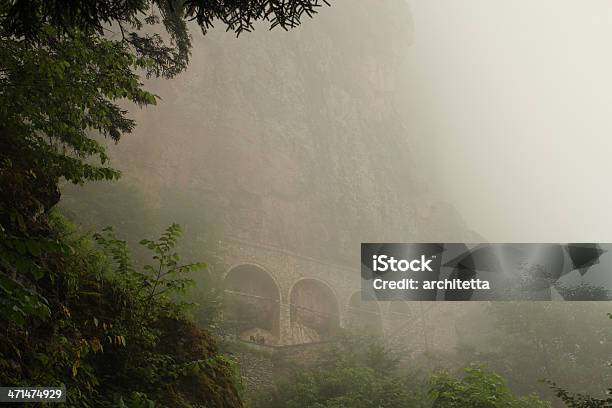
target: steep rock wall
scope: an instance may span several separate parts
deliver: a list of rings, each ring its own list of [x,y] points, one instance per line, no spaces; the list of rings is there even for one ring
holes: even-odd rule
[[[345,262],[356,259],[360,241],[390,241],[463,240],[472,236],[452,206],[439,201],[412,161],[410,137],[401,126],[401,115],[405,114],[399,100],[398,78],[406,73],[401,62],[412,40],[413,28],[409,9],[404,1],[340,0],[292,32],[257,30],[237,38],[217,30],[200,39],[196,33],[192,63],[186,73],[169,82],[152,82],[151,86],[163,99],[158,108],[133,112],[139,126],[135,134],[124,139],[112,155],[124,169],[127,178],[136,180],[147,194],[149,205],[164,205],[163,196],[180,196],[196,203],[189,208],[216,215],[212,221],[227,235],[323,259]]]

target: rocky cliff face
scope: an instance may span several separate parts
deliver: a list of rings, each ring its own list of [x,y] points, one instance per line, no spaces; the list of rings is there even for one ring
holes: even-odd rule
[[[150,206],[163,205],[162,195],[188,197],[197,212],[223,215],[212,220],[228,235],[289,250],[301,254],[343,262],[356,259],[361,241],[414,241],[471,239],[454,207],[438,200],[413,163],[410,139],[419,136],[406,134],[401,124],[405,112],[399,101],[401,90],[396,87],[397,78],[407,73],[401,69],[405,51],[412,41],[413,27],[409,9],[404,1],[338,0],[293,32],[267,31],[263,28],[237,38],[217,30],[202,38],[196,32],[192,62],[186,73],[171,82],[152,82],[151,86],[163,99],[157,108],[133,112],[139,126],[135,134],[125,138],[113,152],[114,162],[123,167],[126,178],[136,179],[148,195]]]

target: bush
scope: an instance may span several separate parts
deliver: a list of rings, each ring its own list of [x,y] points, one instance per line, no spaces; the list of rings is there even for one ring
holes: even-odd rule
[[[256,398],[253,407],[258,408],[367,408],[371,407],[386,408],[550,408],[550,403],[541,400],[534,396],[517,396],[512,393],[501,376],[475,368],[467,368],[463,378],[458,378],[446,372],[441,372],[432,376],[428,384],[415,373],[400,369],[398,361],[382,340],[375,337],[350,334],[339,337],[338,341],[327,349],[320,352],[319,356],[308,366],[299,367],[295,372],[276,384],[276,389]]]
[[[467,368],[465,377],[460,379],[443,372],[433,376],[429,393],[433,400],[432,408],[463,408],[467,407],[474,408],[545,408],[550,407],[550,403],[541,400],[535,396],[520,397],[512,394],[504,379],[499,375],[474,368]]]
[[[23,275],[3,258],[0,264],[1,289],[6,295],[0,305],[3,312],[0,321],[0,383],[18,386],[51,386],[65,384],[67,391],[67,406],[80,407],[152,406],[191,407],[242,407],[234,381],[233,363],[218,352],[214,339],[188,319],[185,312],[188,305],[180,300],[182,292],[192,283],[188,274],[205,267],[200,263],[182,265],[174,247],[182,231],[178,225],[173,225],[157,240],[144,240],[140,243],[153,252],[153,264],[138,268],[133,265],[126,243],[116,239],[110,229],[94,236],[79,234],[73,226],[60,217],[54,216],[51,220],[55,246],[44,245],[24,255],[24,262],[38,265],[41,270],[39,279]],[[46,310],[42,314],[36,309],[19,306],[34,302],[31,295]],[[10,237],[2,236],[1,245],[16,245]],[[4,310],[14,310],[14,315],[5,314]]]
[[[425,398],[408,376],[401,376],[394,373],[378,373],[374,369],[366,367],[338,367],[331,369],[315,369],[299,374],[292,380],[279,384],[279,391],[259,406],[274,408],[338,408],[342,407],[363,408],[377,407],[384,408],[412,407],[417,408],[427,406]]]
[[[419,408],[428,406],[427,399],[423,386],[416,380],[414,375],[398,370],[397,366],[398,360],[380,338],[349,333],[345,333],[326,349],[322,350],[310,365],[297,368],[292,375],[276,384],[276,389],[256,399],[254,406],[264,408],[338,408],[342,407],[361,408],[377,407],[384,408],[406,407]]]

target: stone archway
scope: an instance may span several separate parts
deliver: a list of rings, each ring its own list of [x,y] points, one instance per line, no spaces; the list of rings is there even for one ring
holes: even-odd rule
[[[338,302],[335,294],[328,285],[317,279],[306,278],[300,280],[295,283],[290,292],[290,308],[291,342],[295,344],[308,343],[321,341],[332,337],[339,327],[340,320]]]
[[[274,345],[279,343],[280,331],[280,291],[278,285],[269,273],[259,266],[251,264],[244,264],[233,267],[227,274],[224,281],[224,327],[242,340]]]
[[[367,331],[377,335],[383,335],[383,328],[381,312],[377,301],[373,298],[370,300],[362,300],[362,292],[354,292],[350,298],[347,309],[347,327],[349,328]]]

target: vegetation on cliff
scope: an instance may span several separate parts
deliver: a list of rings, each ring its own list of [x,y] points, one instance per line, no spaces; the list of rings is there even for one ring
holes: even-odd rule
[[[109,165],[105,142],[117,142],[136,125],[121,103],[131,103],[140,107],[155,104],[159,98],[143,86],[141,76],[171,78],[187,68],[191,44],[187,20],[195,20],[204,33],[217,21],[236,33],[251,30],[258,19],[286,29],[296,26],[304,15],[310,16],[322,2],[315,0],[264,1],[141,0],[88,2],[0,0],[0,384],[27,385],[66,385],[69,407],[243,407],[233,362],[219,351],[213,337],[190,319],[183,293],[193,282],[189,274],[205,267],[201,262],[182,264],[174,248],[181,231],[177,225],[171,225],[159,239],[141,241],[144,252],[152,251],[153,260],[133,262],[125,241],[117,239],[110,228],[98,234],[85,234],[53,211],[60,198],[59,183],[63,180],[77,184],[93,181],[116,180],[121,174]],[[463,375],[440,373],[427,382],[400,368],[389,350],[356,337],[339,341],[311,367],[305,367],[278,383],[278,388],[255,402],[263,407],[453,407],[477,407],[540,408],[548,405],[534,397],[519,397],[509,390],[503,377],[473,367]],[[514,325],[504,332],[503,340],[512,339],[512,334],[527,332],[535,335],[520,339],[540,346],[548,337],[552,341],[544,348],[558,351],[558,356],[579,362],[580,372],[570,373],[573,379],[605,361],[606,343],[592,343],[587,350],[576,350],[576,342],[564,332],[552,336],[538,332],[537,319],[513,314],[503,318]],[[511,365],[500,365],[495,369],[526,388],[535,387],[535,379],[525,375],[525,368],[543,354],[529,355],[524,347]],[[606,407],[610,399],[572,394],[553,384],[552,390],[570,407]],[[116,213],[121,194],[112,205],[98,203],[111,223],[119,218]],[[136,205],[118,211],[132,223],[142,213]],[[556,375],[564,366],[555,367],[549,358],[547,376],[560,381],[569,380]],[[510,356],[517,343],[500,342],[501,355]],[[215,308],[211,305],[198,320],[208,324]],[[313,120],[312,129],[325,133],[325,121]],[[334,226],[335,215],[332,211],[321,223]],[[346,29],[352,47],[363,48]],[[595,384],[595,380],[585,375],[579,384]],[[319,109],[316,103],[309,104],[306,113]],[[330,197],[322,193],[319,199],[327,205]],[[343,78],[327,75],[330,83]],[[365,217],[351,217],[360,225]],[[346,206],[342,200],[336,200],[338,208]],[[488,361],[506,363],[495,356]],[[316,175],[325,176],[324,165]],[[309,75],[317,75],[304,64]],[[471,354],[472,360],[486,356]]]
[[[213,338],[190,321],[186,313],[187,305],[176,298],[192,283],[188,273],[204,268],[204,263],[181,264],[174,248],[181,231],[178,225],[171,225],[157,241],[143,240],[142,244],[152,252],[154,262],[139,268],[134,266],[125,242],[116,239],[110,229],[93,236],[83,234],[59,215],[51,215],[49,223],[55,234],[53,248],[38,248],[33,243],[23,249],[24,265],[44,259],[44,274],[30,282],[22,280],[15,283],[3,278],[0,288],[3,292],[2,312],[10,318],[1,320],[0,349],[0,383],[25,386],[42,385],[66,385],[69,406],[82,407],[106,406],[237,407],[242,406],[236,386],[232,363],[218,352]],[[3,267],[8,268],[11,264],[4,264],[7,252],[2,252]]]
[[[69,407],[108,406],[241,407],[230,364],[217,350],[213,339],[188,319],[179,295],[191,282],[184,274],[204,267],[200,263],[181,265],[173,249],[181,229],[174,224],[156,241],[141,241],[153,254],[154,264],[134,268],[125,242],[115,239],[110,230],[94,236],[81,235],[59,216],[50,213],[61,197],[58,186],[61,179],[78,184],[99,180],[116,180],[121,173],[109,166],[104,139],[118,142],[123,134],[130,133],[136,125],[119,102],[129,102],[141,107],[156,103],[157,97],[143,87],[141,76],[170,78],[187,68],[191,44],[187,21],[195,20],[204,33],[217,21],[238,34],[253,29],[257,19],[287,29],[298,25],[303,15],[311,16],[320,4],[317,0],[230,2],[145,0],[115,1],[0,1],[0,383],[29,386],[67,385]]]

